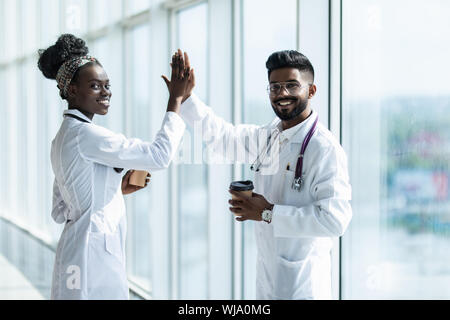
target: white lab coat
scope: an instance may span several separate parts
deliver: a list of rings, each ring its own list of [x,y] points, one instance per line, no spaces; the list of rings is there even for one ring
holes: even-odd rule
[[[272,133],[272,153],[263,162],[260,171],[255,173],[254,184],[256,193],[262,194],[269,202],[274,204],[272,221],[269,225],[263,221],[255,223],[257,250],[257,276],[256,289],[257,299],[331,299],[331,269],[330,254],[332,246],[332,238],[343,235],[352,217],[352,210],[350,205],[351,193],[345,152],[333,135],[319,121],[315,132],[306,149],[303,166],[304,184],[300,192],[292,189],[291,185],[295,175],[295,168],[303,141],[318,115],[314,110],[309,118],[292,128],[282,131],[280,119],[276,118],[268,126],[242,125],[232,125],[214,114],[211,108],[206,106],[193,94],[182,106],[181,117],[191,126],[202,126],[204,139],[213,154],[220,154],[231,161],[252,164],[267,144],[267,132]]]
[[[55,175],[53,194],[53,204],[52,217],[58,223],[66,223],[57,247],[53,276],[51,299],[129,299],[125,260],[126,219],[124,201],[121,189],[121,179],[128,168],[151,171],[167,168],[175,154],[185,129],[184,121],[175,113],[171,112],[166,113],[162,126],[153,143],[145,142],[138,139],[129,139],[94,124],[78,110],[66,110],[63,114],[72,114],[89,122],[87,123],[66,116],[52,144],[51,153],[52,168]],[[117,173],[113,168],[124,168],[123,173]]]

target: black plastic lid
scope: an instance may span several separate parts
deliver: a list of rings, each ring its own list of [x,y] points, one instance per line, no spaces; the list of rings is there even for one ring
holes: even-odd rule
[[[249,180],[245,181],[235,181],[230,184],[230,189],[236,191],[247,191],[252,190],[254,189],[253,182]]]

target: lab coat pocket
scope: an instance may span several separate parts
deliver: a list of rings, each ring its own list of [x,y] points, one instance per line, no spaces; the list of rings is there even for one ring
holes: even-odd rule
[[[295,176],[295,172],[290,170],[285,170],[282,178],[281,183],[278,189],[280,193],[278,198],[280,203],[284,205],[288,199],[288,194],[290,193],[291,187],[293,181]]]
[[[312,296],[312,291],[310,275],[311,263],[310,265],[309,259],[305,259],[296,261],[290,261],[278,255],[277,260],[274,293],[276,299],[286,299],[290,300],[297,299],[310,299]]]
[[[121,261],[122,261],[122,248],[121,244],[120,233],[118,232],[114,232],[116,233],[109,234],[105,234],[105,247],[107,252],[116,257]]]
[[[101,259],[102,256],[109,260],[106,256],[113,256],[122,262],[122,254],[120,238],[120,233],[116,232],[111,234],[100,232],[90,232],[89,235],[90,248],[91,253],[97,253],[91,256],[93,258],[95,257]]]
[[[120,250],[120,239],[118,236],[119,233],[108,234],[100,232],[89,232],[89,246],[87,268],[87,287],[89,299],[126,299],[128,290],[127,287],[125,266],[122,260],[122,254]]]

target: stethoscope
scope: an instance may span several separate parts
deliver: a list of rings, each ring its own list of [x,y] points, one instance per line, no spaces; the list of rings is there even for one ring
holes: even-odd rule
[[[273,131],[269,136],[268,136],[265,149],[261,151],[258,155],[256,159],[253,163],[250,168],[252,171],[259,172],[263,162],[267,155],[270,151],[273,145],[273,141],[276,141],[276,139],[280,133],[281,132],[277,129],[275,130],[276,134],[272,142]],[[261,158],[261,155],[263,155],[263,158]]]
[[[293,182],[291,186],[292,190],[300,191],[303,184],[303,179],[302,174],[304,153],[316,129],[317,124],[318,120],[318,116],[313,124],[311,128],[304,139],[301,148],[300,153],[298,157],[296,166],[295,175]],[[259,154],[254,162],[250,168],[252,171],[259,172],[262,162],[270,151],[277,136],[279,135],[280,131],[278,131],[277,135],[271,143],[272,137],[272,133],[268,138],[265,149]],[[260,159],[262,154],[264,158]]]

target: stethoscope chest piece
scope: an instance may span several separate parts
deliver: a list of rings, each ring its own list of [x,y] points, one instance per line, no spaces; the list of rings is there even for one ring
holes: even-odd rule
[[[302,177],[297,177],[299,178],[294,178],[292,185],[293,186],[291,186],[293,190],[300,191],[301,188],[303,184],[303,180]]]

